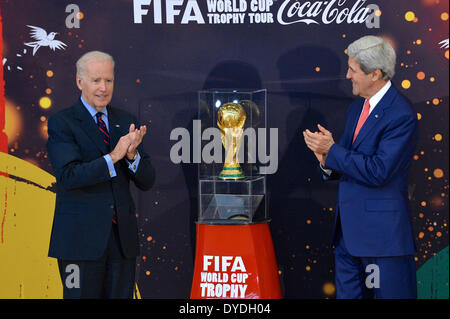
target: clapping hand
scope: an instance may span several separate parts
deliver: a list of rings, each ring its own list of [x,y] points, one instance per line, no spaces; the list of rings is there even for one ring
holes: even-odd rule
[[[304,139],[306,144],[314,153],[314,154],[323,167],[325,166],[325,161],[329,151],[331,147],[334,143],[334,140],[331,132],[327,130],[319,124],[318,125],[319,132],[312,132],[307,129],[303,133]]]
[[[135,126],[135,124],[131,124],[129,130],[129,132],[127,136],[129,137],[129,144],[126,155],[127,159],[131,161],[133,160],[137,152],[137,148],[140,144],[147,130],[145,125],[141,126],[138,130]]]

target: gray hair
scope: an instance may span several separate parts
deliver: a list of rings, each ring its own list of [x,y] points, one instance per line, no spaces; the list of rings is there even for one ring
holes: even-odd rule
[[[364,73],[368,74],[378,69],[383,73],[383,80],[392,79],[395,74],[396,54],[389,40],[386,40],[380,37],[374,36],[365,36],[355,41],[348,46],[347,51],[348,56],[355,59],[359,64]]]
[[[90,51],[81,56],[76,63],[76,68],[77,72],[76,74],[82,78],[84,77],[85,71],[85,66],[87,62],[94,61],[99,62],[110,61],[112,64],[114,70],[115,63],[114,60],[111,55],[108,54],[100,51]]]

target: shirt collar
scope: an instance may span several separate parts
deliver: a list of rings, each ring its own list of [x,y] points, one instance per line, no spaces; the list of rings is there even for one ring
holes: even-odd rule
[[[98,112],[98,111],[84,100],[82,96],[81,95],[81,100],[86,109],[88,110],[92,117],[96,117],[96,115]],[[101,111],[106,117],[108,116],[107,107],[106,107]]]
[[[391,86],[392,85],[390,79],[376,94],[369,99],[370,107],[369,113],[371,112],[380,101],[387,92]]]

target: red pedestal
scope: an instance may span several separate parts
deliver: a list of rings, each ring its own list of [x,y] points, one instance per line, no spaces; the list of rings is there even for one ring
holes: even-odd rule
[[[242,298],[251,299],[277,299],[282,298],[280,283],[273,245],[268,222],[256,224],[244,225],[219,225],[197,224],[197,242],[194,272],[191,294],[191,299],[238,299]]]

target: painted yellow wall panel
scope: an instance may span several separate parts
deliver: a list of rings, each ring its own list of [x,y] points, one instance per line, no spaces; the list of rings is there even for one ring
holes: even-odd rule
[[[0,298],[62,298],[62,288],[56,260],[47,256],[54,211],[55,199],[55,193],[47,189],[55,180],[53,176],[27,162],[8,154],[0,153],[0,172],[9,174],[11,176],[0,176]]]
[[[26,161],[8,154],[0,152],[0,172],[4,172],[24,179],[37,184],[45,188],[49,187],[56,182],[54,176],[34,165]]]

